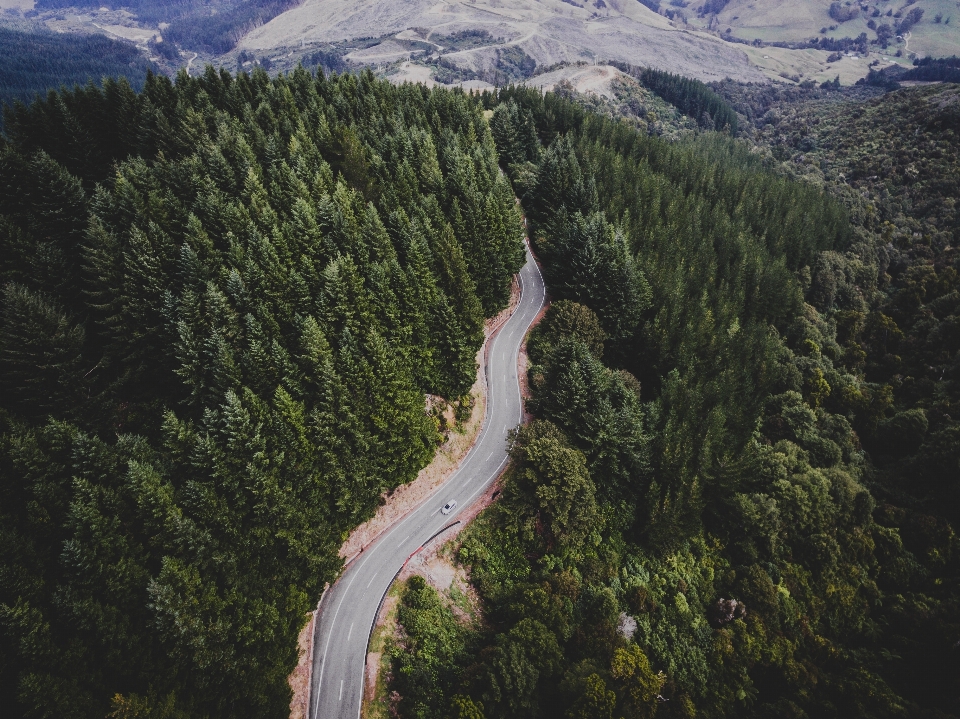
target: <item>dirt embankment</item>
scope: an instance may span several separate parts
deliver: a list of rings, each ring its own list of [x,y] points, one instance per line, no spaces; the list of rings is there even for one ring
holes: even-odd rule
[[[309,620],[300,633],[298,640],[298,653],[299,659],[297,667],[288,679],[293,693],[290,708],[290,719],[308,719],[309,696],[312,671],[313,638],[316,612],[311,612]]]
[[[489,342],[485,342],[478,353],[477,360],[479,367],[477,379],[470,391],[476,400],[471,416],[460,433],[452,429],[447,439],[439,448],[432,462],[420,472],[414,481],[398,488],[389,496],[384,497],[385,501],[373,518],[355,528],[341,548],[339,554],[348,563],[357,557],[361,551],[390,527],[419,505],[454,472],[475,442],[483,423],[486,405],[485,355]],[[509,307],[486,322],[485,332],[488,339],[505,323],[512,313],[519,299],[519,287],[514,280]]]

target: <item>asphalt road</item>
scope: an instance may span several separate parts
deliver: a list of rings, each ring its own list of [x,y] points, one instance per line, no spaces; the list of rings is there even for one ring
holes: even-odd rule
[[[486,417],[478,439],[456,473],[416,509],[391,528],[347,567],[346,571],[324,596],[315,631],[310,719],[355,719],[360,716],[368,638],[381,598],[408,557],[439,530],[456,520],[458,514],[471,504],[500,473],[507,463],[506,440],[508,431],[516,427],[523,417],[518,377],[518,354],[527,330],[543,306],[545,295],[543,279],[528,249],[527,261],[520,273],[521,297],[513,314],[490,341],[486,371],[488,389]],[[450,515],[442,515],[439,510],[449,500],[457,499],[458,505]]]

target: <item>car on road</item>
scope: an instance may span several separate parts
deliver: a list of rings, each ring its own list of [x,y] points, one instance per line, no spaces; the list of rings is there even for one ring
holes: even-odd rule
[[[457,500],[454,499],[449,501],[443,506],[441,510],[442,514],[447,515],[451,513],[455,509],[457,505]]]

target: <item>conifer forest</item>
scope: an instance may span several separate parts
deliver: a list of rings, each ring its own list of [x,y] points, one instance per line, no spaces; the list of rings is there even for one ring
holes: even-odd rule
[[[404,580],[386,658],[390,712],[403,719],[737,719],[960,718],[960,257],[958,93],[956,85],[862,92],[843,104],[825,87],[801,104],[754,87],[702,83],[633,67],[645,85],[699,126],[670,140],[567,96],[522,86],[475,93],[376,80],[371,73],[231,73],[210,67],[198,77],[148,74],[141,91],[120,79],[62,90],[6,110],[0,156],[0,704],[15,718],[206,719],[288,717],[298,637],[321,593],[343,570],[339,546],[395,489],[413,480],[443,442],[443,421],[424,404],[428,394],[455,409],[470,407],[486,319],[508,307],[512,278],[524,263],[524,222],[552,303],[527,340],[530,422],[514,430],[498,497],[450,545],[451,559],[470,579],[472,602],[466,611],[419,576]]]
[[[496,149],[480,108],[464,95],[375,82],[370,75],[312,76],[306,69],[273,81],[262,71],[236,77],[210,70],[201,78],[150,76],[139,95],[122,81],[76,89],[10,112],[0,165],[3,258],[2,393],[2,550],[3,704],[22,716],[282,716],[290,701],[286,678],[296,661],[296,639],[308,612],[341,565],[336,551],[350,529],[373,514],[382,494],[414,478],[439,443],[438,423],[424,412],[424,393],[458,401],[474,383],[483,319],[506,305],[512,275],[523,261],[522,230],[510,182],[498,170]]]
[[[48,89],[81,84],[108,76],[127,76],[137,90],[141,88],[144,75],[153,65],[142,57],[134,47],[99,35],[87,36],[60,35],[50,32],[27,32],[0,26],[0,100],[1,104],[12,104],[17,100],[27,103],[31,102],[36,94],[45,95]],[[4,125],[0,116],[0,129]]]

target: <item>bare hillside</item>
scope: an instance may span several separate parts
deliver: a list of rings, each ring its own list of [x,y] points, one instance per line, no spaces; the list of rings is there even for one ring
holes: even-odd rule
[[[528,80],[525,84],[546,91],[552,91],[560,83],[566,81],[578,93],[593,93],[606,98],[613,98],[612,82],[617,79],[627,77],[619,70],[609,65],[580,67],[576,66],[569,66],[538,75]]]
[[[619,60],[641,65],[658,67],[705,80],[728,78],[763,81],[764,77],[739,47],[727,44],[706,33],[677,27],[665,18],[646,9],[635,0],[579,0],[584,6],[556,0],[459,0],[307,0],[301,6],[283,14],[244,37],[240,48],[261,53],[287,47],[301,47],[316,43],[385,36],[401,33],[434,43],[449,62],[469,70],[482,71],[495,64],[504,48],[517,47],[542,66],[582,60]],[[492,38],[487,45],[465,49],[445,48],[442,39],[464,30],[485,30]],[[383,56],[397,51],[392,47]]]

